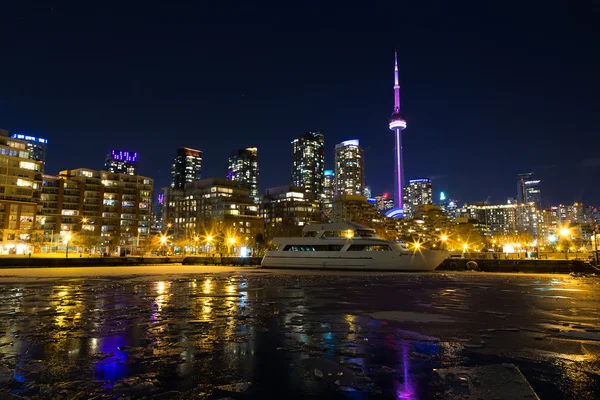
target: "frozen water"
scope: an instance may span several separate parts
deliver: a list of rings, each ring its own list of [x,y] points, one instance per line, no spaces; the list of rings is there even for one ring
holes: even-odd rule
[[[454,394],[477,393],[474,383],[484,382],[490,390],[522,380],[542,398],[600,398],[600,344],[596,330],[600,325],[600,280],[586,277],[444,273],[440,274],[348,273],[309,271],[258,271],[253,269],[200,267],[154,266],[145,273],[143,268],[28,270],[11,277],[0,278],[0,399],[7,393],[26,398],[234,398],[336,399],[354,395],[364,398],[426,398],[435,392],[445,398],[451,385]],[[486,373],[476,369],[503,364],[515,364],[524,381],[513,371]],[[569,298],[534,297],[547,285],[562,290]],[[452,379],[442,379],[431,371],[463,367]]]

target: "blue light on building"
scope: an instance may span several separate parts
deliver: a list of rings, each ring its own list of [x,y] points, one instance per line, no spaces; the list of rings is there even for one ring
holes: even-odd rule
[[[27,149],[30,153],[30,158],[34,160],[42,162],[42,173],[44,168],[46,160],[46,149],[48,140],[40,137],[22,133],[15,133],[11,135],[11,138],[26,141],[27,143]]]

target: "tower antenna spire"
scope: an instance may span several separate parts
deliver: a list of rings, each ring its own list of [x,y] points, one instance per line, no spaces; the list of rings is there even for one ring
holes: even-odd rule
[[[400,88],[398,74],[398,73],[397,50],[395,50],[394,56],[395,54],[394,75],[394,83],[395,81],[394,88],[394,114],[398,114],[400,111]]]
[[[394,110],[389,121],[389,129],[394,132],[395,140],[394,187],[395,185],[394,202],[395,208],[389,211],[386,215],[391,216],[399,216],[403,215],[403,196],[404,174],[403,162],[402,139],[402,132],[406,127],[406,122],[400,111],[400,88],[398,74],[397,50],[395,50],[394,55],[395,59],[394,66]]]

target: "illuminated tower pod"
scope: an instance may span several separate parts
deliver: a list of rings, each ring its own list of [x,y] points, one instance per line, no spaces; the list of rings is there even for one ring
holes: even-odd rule
[[[402,148],[402,131],[406,128],[407,124],[400,110],[400,88],[398,74],[397,54],[395,51],[395,59],[394,76],[395,80],[394,89],[394,109],[390,118],[389,129],[395,132],[395,142],[394,185],[395,189],[394,194],[395,209],[403,210],[403,195],[402,191],[404,179],[403,159]]]

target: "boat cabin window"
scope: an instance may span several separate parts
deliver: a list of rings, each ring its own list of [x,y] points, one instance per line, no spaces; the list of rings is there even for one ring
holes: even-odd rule
[[[341,230],[337,231],[325,231],[322,237],[326,238],[329,237],[341,238],[341,237],[345,238],[360,237],[377,237],[376,233],[368,230]]]
[[[341,251],[344,245],[286,245],[282,251]]]
[[[375,233],[375,232],[367,230],[357,230],[354,232],[354,236],[357,237],[377,237],[377,235]]]
[[[318,235],[318,231],[306,231],[308,232],[304,232],[302,236],[305,237],[316,237]]]
[[[347,251],[390,251],[392,250],[390,246],[388,245],[373,245],[357,244],[353,244],[351,245],[350,245]]]
[[[341,231],[325,231],[322,237],[326,238],[327,237],[339,237],[343,236]]]

